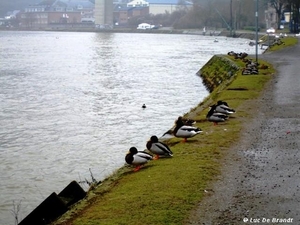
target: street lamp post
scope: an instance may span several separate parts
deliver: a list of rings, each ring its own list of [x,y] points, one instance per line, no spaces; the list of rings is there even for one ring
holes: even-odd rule
[[[230,37],[233,37],[232,32],[233,26],[233,22],[232,7],[232,0],[230,0]]]
[[[256,62],[258,62],[258,0],[256,0],[256,10],[255,14],[256,22],[256,33],[255,37],[256,41],[256,53],[255,51],[256,58]]]

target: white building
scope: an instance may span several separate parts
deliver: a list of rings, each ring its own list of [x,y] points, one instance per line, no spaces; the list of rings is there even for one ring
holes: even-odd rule
[[[127,7],[148,7],[149,5],[149,3],[143,0],[133,0],[135,1],[130,1],[132,2],[127,3]]]
[[[193,5],[193,3],[188,1],[170,0],[147,0],[147,1],[149,4],[149,13],[154,15],[159,14],[165,14],[166,12],[170,13],[170,14],[179,9],[184,8],[188,9],[192,7]]]

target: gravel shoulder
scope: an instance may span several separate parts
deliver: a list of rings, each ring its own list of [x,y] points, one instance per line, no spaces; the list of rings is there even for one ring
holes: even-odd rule
[[[300,45],[290,47],[277,52],[267,53],[259,57],[273,64],[278,71],[267,85],[261,96],[257,99],[243,104],[238,110],[247,110],[253,114],[253,118],[248,121],[244,121],[245,126],[238,143],[229,150],[222,162],[222,173],[207,191],[206,196],[191,214],[186,224],[218,225],[252,224],[300,224],[300,125],[300,100],[300,65],[299,61],[300,51]]]

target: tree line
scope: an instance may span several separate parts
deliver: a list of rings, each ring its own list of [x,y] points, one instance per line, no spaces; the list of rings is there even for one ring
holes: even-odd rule
[[[187,8],[182,0],[179,0],[178,10],[171,13],[165,12],[164,14],[143,16],[144,17],[134,17],[129,20],[130,25],[135,26],[142,22],[147,22],[155,24],[162,24],[165,26],[170,26],[179,29],[200,29],[204,27],[208,27],[216,29],[225,28],[236,30],[238,29],[255,30],[256,22],[255,18],[256,8],[256,1],[258,1],[258,26],[261,28],[268,28],[266,25],[265,11],[270,7],[275,9],[277,21],[276,28],[279,29],[280,27],[284,12],[290,12],[291,20],[289,26],[291,32],[295,33],[299,32],[299,16],[300,0],[192,0],[193,4],[192,8]]]
[[[299,14],[300,4],[300,0],[269,0],[270,5],[276,10],[277,20],[277,28],[281,27],[280,26],[280,20],[281,22],[283,12],[289,12],[290,14],[290,31],[293,33],[298,33],[299,31]]]

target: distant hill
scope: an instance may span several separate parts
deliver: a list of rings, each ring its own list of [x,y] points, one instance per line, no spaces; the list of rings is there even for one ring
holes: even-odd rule
[[[5,17],[7,12],[9,11],[25,9],[24,8],[29,5],[35,4],[41,1],[42,0],[4,0],[6,1],[1,0],[0,3],[0,16],[1,18]]]

